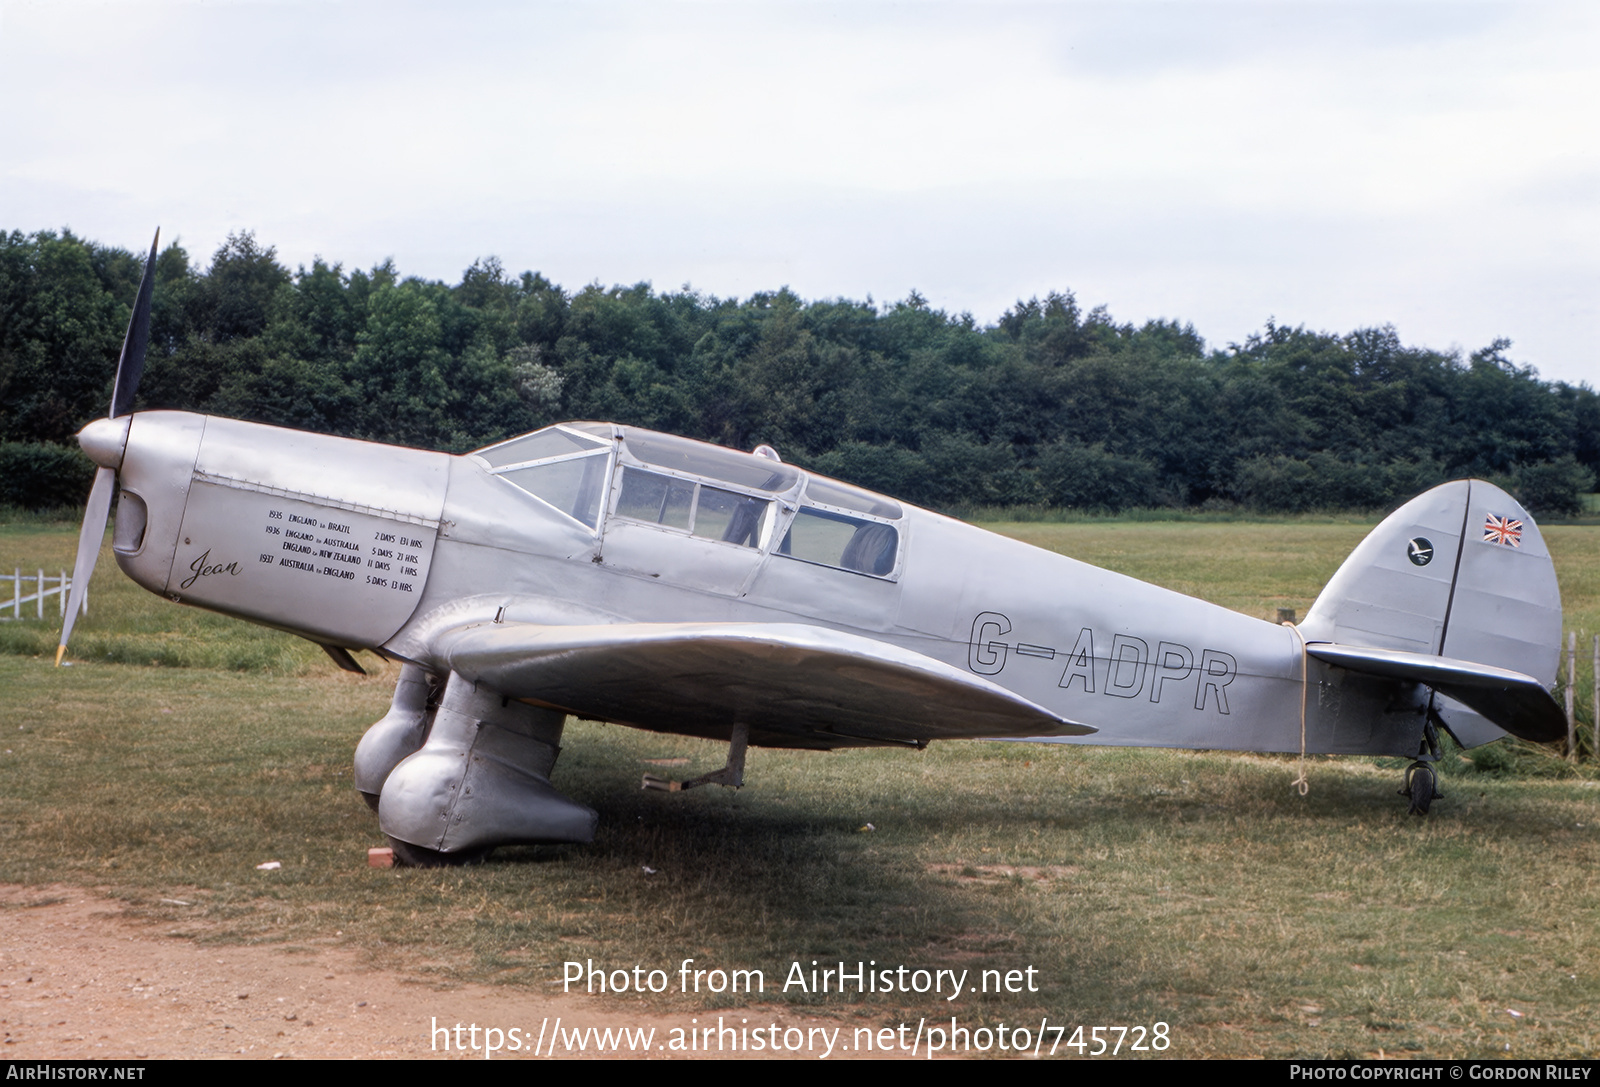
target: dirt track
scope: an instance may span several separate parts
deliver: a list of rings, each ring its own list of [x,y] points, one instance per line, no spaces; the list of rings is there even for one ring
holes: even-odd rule
[[[79,888],[0,886],[0,1059],[275,1058],[460,1058],[453,1035],[443,1041],[430,1034],[430,1027],[478,1024],[522,1031],[522,1051],[497,1055],[528,1057],[542,1025],[561,1017],[563,1028],[655,1027],[657,1045],[635,1057],[718,1057],[716,1052],[677,1053],[660,1046],[673,1029],[688,1026],[688,1018],[600,1005],[590,997],[548,996],[478,985],[440,991],[400,975],[360,965],[353,954],[333,948],[302,953],[272,946],[207,945],[165,936],[123,915],[120,904]],[[818,1025],[766,1007],[721,1013],[730,1019],[804,1027]]]

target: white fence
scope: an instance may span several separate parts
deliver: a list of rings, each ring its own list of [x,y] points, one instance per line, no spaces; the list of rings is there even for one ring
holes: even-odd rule
[[[9,575],[0,574],[0,621],[34,618],[44,619],[46,611],[46,597],[53,596],[57,598],[52,610],[57,617],[64,617],[67,600],[72,588],[71,578],[64,569],[54,576],[48,576],[42,568],[29,575],[19,568]],[[87,613],[87,594],[84,595],[83,614]],[[26,587],[31,583],[31,593]],[[12,583],[9,587],[4,584],[8,581]],[[25,609],[30,603],[33,607]]]
[[[1570,758],[1577,759],[1579,748],[1578,737],[1579,727],[1577,715],[1578,705],[1578,661],[1582,653],[1576,632],[1569,631],[1566,638],[1565,655],[1565,709],[1568,725],[1566,749]],[[1593,635],[1592,650],[1591,690],[1593,741],[1590,755],[1591,759],[1600,759],[1600,634]],[[1562,677],[1558,670],[1558,684]]]

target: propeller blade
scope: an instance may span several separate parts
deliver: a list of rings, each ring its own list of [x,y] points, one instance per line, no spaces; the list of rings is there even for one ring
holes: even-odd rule
[[[159,232],[157,228],[138,292],[117,368],[111,408],[109,418],[115,419],[130,412],[142,375],[149,335],[150,318]]]
[[[72,584],[62,633],[56,657],[56,667],[60,666],[70,634],[83,604],[89,582],[103,542],[116,475],[115,469],[100,467],[97,472],[85,512],[72,578]]]
[[[82,524],[65,619],[56,657],[56,666],[60,667],[74,625],[86,598],[87,588],[103,542],[117,473],[113,468],[102,466],[97,471]],[[146,263],[117,366],[109,420],[129,414],[142,376],[148,340],[159,235],[158,226]]]

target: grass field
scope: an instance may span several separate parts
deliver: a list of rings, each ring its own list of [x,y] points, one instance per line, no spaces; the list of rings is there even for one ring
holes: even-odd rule
[[[359,678],[334,671],[319,651],[284,636],[169,605],[126,582],[106,555],[74,643],[75,668],[49,669],[57,622],[0,623],[0,689],[6,697],[0,776],[0,881],[104,887],[173,938],[350,946],[421,977],[547,987],[568,958],[676,970],[678,963],[764,969],[771,998],[867,1025],[926,1015],[989,1023],[1171,1024],[1172,1055],[1591,1056],[1599,1040],[1591,1011],[1600,999],[1600,788],[1586,778],[1505,778],[1447,759],[1443,800],[1425,821],[1406,816],[1396,760],[1314,760],[1309,797],[1292,791],[1293,760],[1234,755],[962,743],[908,752],[752,753],[743,792],[641,793],[645,759],[686,758],[685,776],[720,764],[720,746],[587,723],[570,725],[555,784],[603,814],[597,842],[581,849],[503,849],[484,867],[444,872],[366,869],[364,849],[382,842],[374,819],[350,788],[350,756],[363,728],[384,711],[395,672]],[[1026,540],[1261,616],[1305,606],[1369,524],[1300,520],[1275,523],[1095,523],[992,526]],[[929,997],[774,994],[792,960],[973,969],[1036,969],[1042,991],[944,1001]],[[1548,528],[1573,630],[1600,630],[1600,528]],[[0,527],[0,568],[70,565],[75,525]],[[655,1002],[695,1010],[729,1005],[728,997],[664,995]]]

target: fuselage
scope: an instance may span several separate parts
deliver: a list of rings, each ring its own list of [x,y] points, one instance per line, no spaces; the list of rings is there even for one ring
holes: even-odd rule
[[[1300,745],[1304,658],[1295,632],[758,456],[611,424],[566,424],[465,456],[424,452],[180,412],[144,412],[132,417],[120,472],[123,496],[115,540],[118,564],[138,583],[169,598],[282,629],[330,646],[373,649],[432,668],[434,635],[465,623],[504,619],[538,623],[799,622],[842,630],[898,645],[991,680],[1073,721],[1098,728],[1090,743],[1293,751]],[[1311,749],[1367,750],[1365,736]],[[944,723],[940,735],[962,735],[958,723]]]

